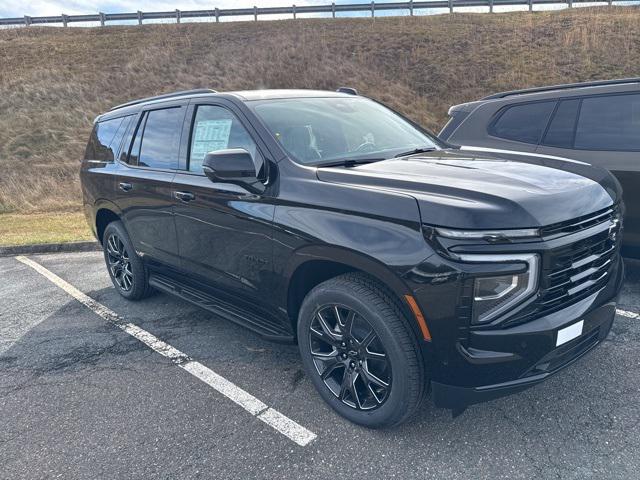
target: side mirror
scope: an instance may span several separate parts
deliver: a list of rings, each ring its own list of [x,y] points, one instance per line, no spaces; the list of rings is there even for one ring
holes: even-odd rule
[[[258,173],[250,153],[246,150],[242,148],[234,148],[215,151],[207,154],[203,161],[203,170],[206,176],[213,182],[222,182],[235,184],[244,187],[249,191],[256,194],[263,193],[265,189],[264,185],[257,177]]]

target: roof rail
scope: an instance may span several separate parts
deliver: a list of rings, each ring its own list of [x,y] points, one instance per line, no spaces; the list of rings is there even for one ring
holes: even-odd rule
[[[358,93],[357,90],[355,88],[347,87],[339,87],[336,91],[336,92],[343,93],[351,95],[356,95],[357,97]]]
[[[165,99],[196,94],[211,93],[217,93],[217,91],[212,89],[203,88],[201,89],[196,89],[181,91],[144,98],[131,101],[113,107],[109,110],[111,111],[130,106],[138,104],[156,100]]]
[[[482,100],[486,100],[504,98],[509,96],[557,90],[577,88],[593,87],[602,86],[623,84],[636,83],[640,83],[640,78],[627,78],[623,79],[596,81],[555,85],[541,87],[537,87],[518,90],[507,91],[494,94],[482,98]]]

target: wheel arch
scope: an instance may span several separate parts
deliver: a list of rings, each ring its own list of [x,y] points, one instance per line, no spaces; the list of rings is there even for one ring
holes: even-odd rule
[[[119,208],[111,202],[107,201],[103,201],[95,204],[95,228],[96,236],[100,244],[102,244],[102,237],[107,226],[110,222],[121,220],[121,213]]]
[[[398,275],[389,268],[374,259],[360,253],[336,246],[323,247],[308,247],[297,252],[293,257],[285,274],[289,280],[286,291],[286,301],[287,311],[293,331],[297,331],[298,314],[305,297],[314,287],[325,281],[345,273],[354,272],[360,273],[370,276],[387,289],[397,301],[417,336],[419,331],[410,308],[405,299],[405,295],[411,295],[411,291]]]

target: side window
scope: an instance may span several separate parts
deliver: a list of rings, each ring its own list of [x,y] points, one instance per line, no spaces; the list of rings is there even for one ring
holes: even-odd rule
[[[148,111],[143,116],[136,132],[129,157],[129,164],[162,169],[177,169],[180,137],[184,113],[184,109],[179,107],[168,108]]]
[[[110,162],[113,161],[118,152],[124,134],[131,117],[121,117],[119,118],[97,122],[94,126],[85,154],[85,159],[98,160]]]
[[[536,144],[538,143],[547,124],[550,116],[555,106],[556,101],[549,101],[516,105],[506,108],[494,123],[490,125],[488,133],[493,136],[525,143]]]
[[[143,134],[148,112],[145,112],[141,117],[137,127],[131,148],[127,157],[126,163],[133,165],[138,165],[140,153],[141,140]]]
[[[573,146],[576,118],[580,102],[579,98],[572,100],[565,100],[560,102],[543,140],[543,145],[552,146],[563,148],[572,148]]]
[[[583,99],[576,129],[575,148],[580,149],[605,150],[629,150],[633,151],[640,150],[640,94],[601,96]]]
[[[255,143],[248,132],[233,113],[224,107],[209,105],[199,105],[196,110],[192,129],[189,153],[189,171],[196,172],[202,172],[202,165],[205,155],[210,152],[230,148],[244,148],[251,154],[259,172],[263,164],[263,160],[258,151]]]

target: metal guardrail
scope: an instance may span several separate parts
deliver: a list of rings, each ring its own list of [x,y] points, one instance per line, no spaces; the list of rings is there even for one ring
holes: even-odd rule
[[[449,9],[450,14],[457,7],[489,7],[489,12],[493,12],[495,6],[528,6],[529,11],[533,10],[533,5],[566,5],[570,8],[576,3],[604,3],[610,6],[616,3],[631,4],[636,3],[640,4],[640,0],[582,0],[578,1],[570,0],[435,0],[430,1],[378,2],[351,4],[302,5],[298,6],[237,8],[204,10],[179,10],[158,12],[100,13],[83,15],[35,16],[29,16],[10,18],[0,18],[0,26],[17,25],[24,25],[61,24],[66,27],[71,23],[88,22],[99,22],[101,26],[105,26],[107,22],[122,21],[137,21],[140,25],[146,20],[174,19],[179,24],[181,19],[192,18],[204,18],[215,19],[218,23],[222,17],[252,17],[256,22],[259,16],[270,15],[291,15],[295,19],[298,14],[315,13],[330,13],[334,19],[338,13],[370,12],[373,18],[376,12],[405,10],[412,16],[415,10]]]

